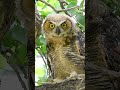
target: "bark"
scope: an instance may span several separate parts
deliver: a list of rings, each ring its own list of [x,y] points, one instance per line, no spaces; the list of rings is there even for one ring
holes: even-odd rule
[[[85,85],[84,81],[81,80],[83,79],[69,79],[71,80],[67,80],[61,83],[51,84],[53,83],[47,84],[43,84],[42,86],[36,87],[36,90],[85,90],[84,83]]]
[[[7,32],[8,32],[11,26],[14,21],[15,17],[15,5],[14,0],[10,1],[11,0],[0,0],[0,41],[1,41],[6,33]]]
[[[85,31],[86,37],[85,39],[86,43],[86,56],[85,63],[86,70],[85,68],[86,74],[86,80],[85,78],[86,86],[86,90],[119,90],[120,88],[120,66],[120,50],[117,48],[120,47],[120,20],[118,17],[120,16],[115,15],[111,9],[113,7],[109,7],[106,2],[103,1],[105,0],[86,0],[86,33]],[[111,4],[114,6],[112,1],[114,1],[115,0],[110,0]]]

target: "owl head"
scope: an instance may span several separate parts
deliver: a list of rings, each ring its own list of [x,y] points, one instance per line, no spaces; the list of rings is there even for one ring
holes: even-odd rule
[[[75,31],[75,24],[76,24],[74,20],[72,20],[74,19],[66,15],[62,14],[51,14],[47,16],[42,25],[42,28],[45,34],[47,35],[51,35],[55,37],[63,37],[63,36],[68,34],[66,33],[71,33],[74,29]]]

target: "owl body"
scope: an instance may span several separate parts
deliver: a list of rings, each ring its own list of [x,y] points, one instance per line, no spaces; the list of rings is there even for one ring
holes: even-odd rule
[[[70,77],[73,74],[82,74],[84,73],[83,62],[80,58],[80,47],[78,45],[77,32],[76,34],[75,27],[75,23],[69,16],[61,14],[52,14],[47,17],[43,23],[43,29],[45,33],[46,37],[47,47],[47,51],[50,62],[51,70],[52,68],[53,77],[54,79],[58,79],[62,80],[68,78],[66,77]]]

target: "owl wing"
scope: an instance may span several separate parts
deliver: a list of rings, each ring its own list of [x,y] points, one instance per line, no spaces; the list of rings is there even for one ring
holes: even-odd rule
[[[70,60],[75,63],[75,65],[79,66],[81,66],[79,67],[84,66],[84,62],[85,56],[84,57],[85,53],[85,37],[84,33],[82,33],[79,29],[76,33],[75,31],[75,35],[73,35],[73,37],[72,41],[71,46],[70,45],[67,49],[66,55],[69,59]]]
[[[77,32],[77,41],[79,42],[78,45],[80,49],[80,55],[85,56],[85,34],[83,33],[79,30]]]

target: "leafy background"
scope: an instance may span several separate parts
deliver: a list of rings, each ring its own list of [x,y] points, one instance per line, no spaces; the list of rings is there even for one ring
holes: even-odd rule
[[[44,34],[42,34],[36,41],[36,46],[40,48],[36,48],[35,51],[35,56],[36,54],[35,58],[36,62],[35,60],[35,79],[36,83],[35,84],[36,86],[41,85],[42,85],[41,82],[46,82],[47,80],[48,75],[47,73],[47,69],[45,63],[43,62],[47,60],[46,59],[41,57],[44,56],[42,57],[46,56],[47,51],[46,50],[46,43]],[[85,30],[85,6],[84,7],[85,3],[84,0],[66,0],[68,3],[69,4],[64,7],[66,8],[70,8],[78,5],[80,6],[79,10],[78,8],[72,9],[69,11],[68,11],[71,15],[72,16],[76,19],[78,27],[80,28],[83,33]],[[39,1],[36,1],[36,6],[39,12],[39,13],[43,19],[47,16],[47,15],[56,13],[55,11],[45,4]],[[58,0],[46,0],[46,2],[50,4],[54,7],[56,8],[54,9],[61,9],[60,4]],[[63,13],[64,15],[64,12],[60,12]]]
[[[26,35],[27,31],[25,29],[21,24],[17,18],[15,18],[15,20],[11,26],[9,30],[10,31],[7,31],[0,43],[0,77],[1,87],[0,87],[2,90],[7,88],[2,85],[4,85],[4,81],[6,78],[7,82],[5,81],[6,86],[9,86],[9,84],[12,85],[11,86],[10,85],[11,89],[13,84],[17,84],[19,86],[17,86],[18,88],[27,81],[27,67],[28,63],[27,54],[27,45],[26,40],[27,42],[27,37]],[[14,79],[13,78],[12,84],[10,84],[9,80],[12,78],[12,74],[14,78]],[[15,78],[17,80],[14,80]],[[21,85],[19,83],[20,81]],[[16,88],[15,86],[14,88]]]
[[[1,42],[1,47],[2,51],[6,51],[6,53],[2,53],[2,55],[0,52],[0,70],[2,67],[3,69],[5,65],[4,64],[5,60],[6,61],[12,64],[13,65],[18,65],[18,67],[21,67],[19,68],[26,66],[27,64],[27,48],[26,43],[27,39],[26,34],[26,30],[22,26],[18,20],[16,19],[9,31],[8,31],[4,37],[4,38]],[[4,61],[3,59],[4,57]]]

